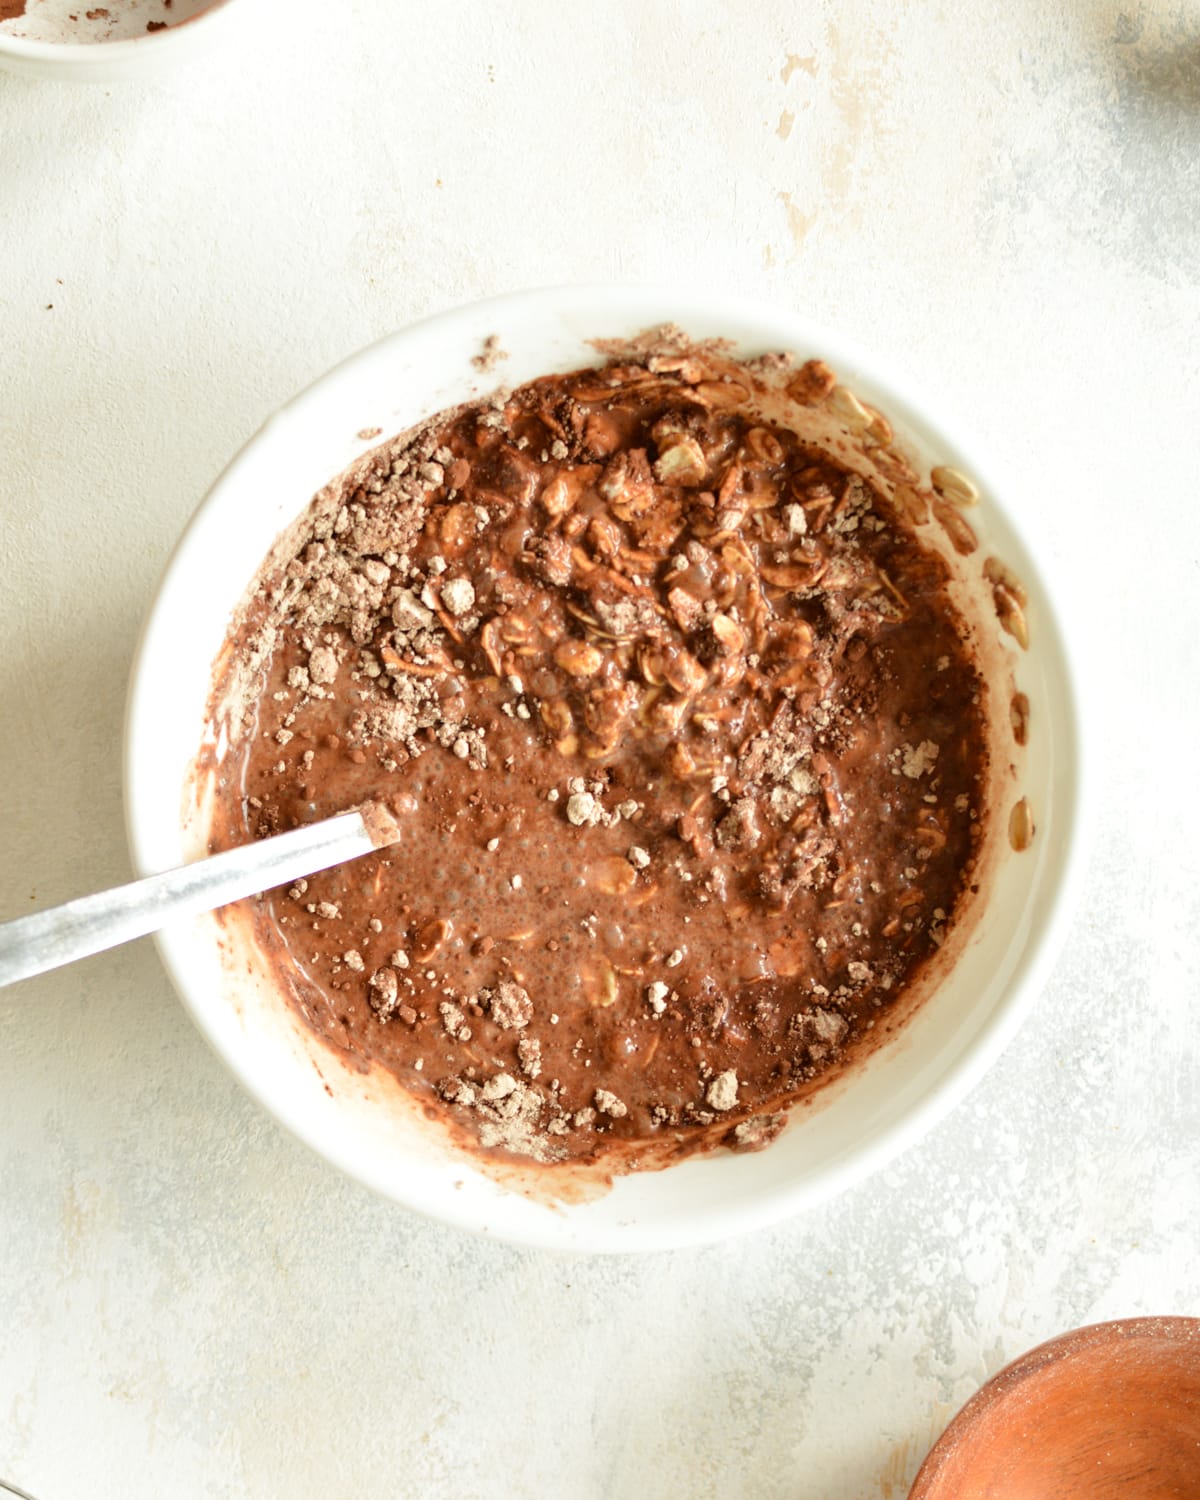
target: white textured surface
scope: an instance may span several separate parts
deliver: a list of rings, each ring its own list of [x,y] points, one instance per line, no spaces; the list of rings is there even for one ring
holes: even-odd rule
[[[947,1413],[1008,1357],[1070,1324],[1136,1312],[1200,1312],[1200,862],[1195,788],[1200,666],[1200,14],[1192,4],[1013,6],[822,3],[494,7],[288,0],[282,34],[149,89],[78,90],[0,78],[0,556],[1,915],[125,877],[118,771],[123,685],[140,618],[171,543],[216,470],[275,405],[347,351],[424,311],[518,285],[586,278],[708,280],[771,297],[844,328],[974,412],[1071,588],[1096,667],[1094,754],[1099,814],[1092,870],[1070,948],[1031,1023],[973,1098],[897,1168],[804,1220],[729,1247],[637,1261],[570,1262],[498,1248],[419,1222],[345,1182],[281,1133],[230,1083],[191,1029],[146,944],[0,995],[0,1470],[45,1500],[435,1495],[897,1500]]]

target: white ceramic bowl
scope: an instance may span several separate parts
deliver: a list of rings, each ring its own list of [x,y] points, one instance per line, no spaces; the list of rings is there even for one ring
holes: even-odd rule
[[[0,24],[0,68],[32,77],[64,81],[109,83],[156,76],[220,43],[230,32],[234,12],[240,13],[251,0],[176,0],[166,9],[159,0],[113,0],[95,7],[87,0],[27,0],[26,16]],[[146,20],[169,20],[164,30],[146,32]],[[87,12],[108,11],[108,16],[88,20]]]
[[[342,364],[274,416],[217,481],[171,558],[143,635],[132,678],[126,745],[127,818],[134,863],[141,874],[161,870],[198,853],[198,829],[181,825],[182,792],[201,737],[213,665],[235,607],[278,533],[304,509],[314,492],[375,443],[356,435],[372,428],[391,435],[492,385],[596,362],[590,339],[624,336],[668,320],[697,337],[729,337],[745,355],[776,349],[825,358],[854,390],[883,410],[918,452],[971,473],[985,497],[970,516],[983,544],[977,558],[996,551],[1027,586],[1033,650],[1011,653],[1017,684],[1031,700],[1030,739],[1020,784],[1035,812],[1038,832],[1030,850],[1001,859],[985,915],[951,972],[893,1041],[797,1112],[780,1138],[760,1154],[695,1157],[661,1172],[619,1178],[610,1192],[588,1201],[554,1207],[499,1183],[428,1128],[390,1079],[348,1072],[257,975],[253,953],[222,954],[213,919],[177,925],[159,937],[164,962],[196,1023],[238,1078],[284,1125],[347,1173],[411,1208],[460,1226],[529,1244],[592,1251],[664,1248],[741,1233],[797,1212],[873,1172],[923,1134],[970,1089],[1016,1031],[1045,981],[1063,927],[1078,860],[1082,785],[1075,691],[1052,594],[977,451],[941,426],[940,417],[862,350],[798,317],[736,298],[602,287],[553,289],[514,295],[438,315],[385,339]],[[483,378],[470,362],[488,335],[496,335],[510,357],[496,375]]]

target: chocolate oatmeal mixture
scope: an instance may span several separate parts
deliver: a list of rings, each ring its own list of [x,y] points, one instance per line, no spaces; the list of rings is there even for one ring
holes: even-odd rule
[[[532,382],[383,447],[322,494],[265,568],[225,672],[250,686],[241,734],[222,766],[213,848],[275,833],[371,797],[389,802],[408,828],[403,844],[267,896],[255,908],[258,938],[307,1023],[345,1055],[379,1063],[483,1148],[545,1162],[629,1158],[637,1146],[662,1143],[656,1159],[712,1144],[761,1146],[780,1128],[782,1107],[843,1068],[887,1022],[963,907],[981,848],[986,770],[985,691],[940,553],[921,540],[886,477],[915,479],[891,448],[888,424],[839,388],[824,365],[742,364],[686,349]],[[801,407],[855,410],[870,464],[762,414],[784,389]]]

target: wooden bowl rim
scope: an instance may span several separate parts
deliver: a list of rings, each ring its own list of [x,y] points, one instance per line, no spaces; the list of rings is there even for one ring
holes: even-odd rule
[[[1081,1357],[1097,1347],[1110,1347],[1119,1343],[1148,1342],[1192,1351],[1200,1363],[1200,1318],[1172,1315],[1135,1317],[1086,1325],[1051,1338],[1020,1355],[987,1381],[960,1409],[926,1457],[909,1492],[908,1500],[929,1500],[946,1463],[971,1442],[972,1430],[997,1406],[1009,1400],[1021,1385],[1053,1364]]]

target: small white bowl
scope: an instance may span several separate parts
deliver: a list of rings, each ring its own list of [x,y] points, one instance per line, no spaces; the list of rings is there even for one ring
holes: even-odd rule
[[[0,24],[0,67],[26,76],[61,81],[110,83],[155,76],[219,43],[229,33],[235,0],[174,0],[168,9],[158,0],[110,0],[97,6],[86,0],[28,0],[26,15]],[[146,32],[146,21],[168,20],[166,29]]]
[[[851,1185],[916,1141],[976,1083],[1015,1032],[1040,991],[1059,943],[1080,863],[1081,764],[1076,697],[1055,601],[977,452],[941,428],[939,415],[863,350],[799,317],[734,297],[595,286],[525,292],[441,314],[383,340],[339,366],[271,419],[221,476],[191,523],[167,568],[135,661],[127,720],[126,785],[129,838],[138,873],[157,872],[201,851],[203,828],[183,817],[184,788],[201,740],[213,667],[234,610],[279,532],[301,513],[315,491],[376,443],[388,436],[490,387],[598,362],[590,339],[623,337],[669,320],[696,337],[728,337],[744,356],[775,349],[827,360],[850,387],[884,412],[925,461],[949,463],[973,476],[984,497],[969,515],[982,543],[975,565],[995,551],[1027,587],[1033,648],[1022,654],[1004,637],[1016,683],[1031,701],[1030,736],[1019,779],[1038,823],[1031,849],[1001,856],[985,913],[952,969],[894,1039],[798,1110],[781,1136],[760,1154],[696,1156],[664,1171],[618,1178],[609,1193],[555,1206],[481,1169],[474,1158],[452,1149],[386,1075],[351,1073],[274,992],[255,956],[209,919],[173,926],[158,939],[166,967],[197,1024],[238,1078],[284,1125],[343,1170],[389,1197],[437,1219],[516,1242],[585,1251],[646,1250],[706,1241],[768,1225]],[[470,360],[493,334],[509,357],[496,375],[483,378]]]

